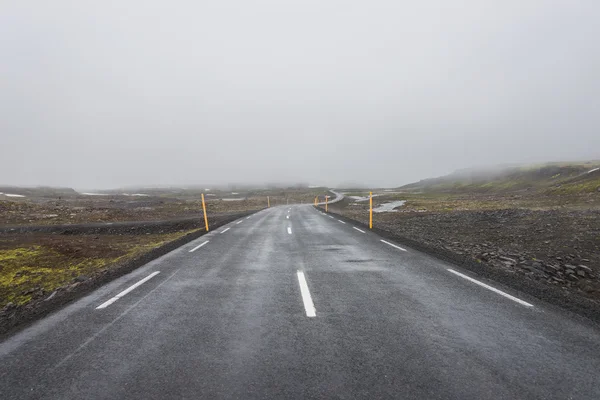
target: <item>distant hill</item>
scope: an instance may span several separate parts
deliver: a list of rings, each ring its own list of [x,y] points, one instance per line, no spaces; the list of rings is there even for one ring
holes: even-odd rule
[[[472,193],[494,193],[528,191],[541,191],[551,194],[585,193],[596,192],[600,190],[600,161],[591,161],[587,162],[560,162],[530,165],[508,166],[474,169],[462,169],[442,177],[426,179],[400,187],[399,190],[414,192]]]
[[[75,196],[78,194],[75,190],[71,188],[51,187],[26,187],[4,186],[0,186],[0,191],[3,195],[8,194],[19,195],[27,197],[64,197]],[[0,194],[0,199],[2,196]]]

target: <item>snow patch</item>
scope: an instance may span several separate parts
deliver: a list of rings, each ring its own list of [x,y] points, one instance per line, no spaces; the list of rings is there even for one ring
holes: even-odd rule
[[[369,196],[364,197],[360,196],[347,196],[357,202],[369,201]],[[379,196],[379,194],[375,194],[371,197],[375,197]]]
[[[27,196],[17,194],[1,193],[0,194],[1,194],[7,197],[22,198],[26,197]]]
[[[376,213],[385,212],[396,212],[395,208],[402,206],[406,203],[406,200],[402,200],[398,201],[395,201],[387,203],[385,203],[373,209],[373,212],[378,212]]]
[[[590,173],[600,170],[600,167],[596,168],[590,170],[586,172],[589,173]]]

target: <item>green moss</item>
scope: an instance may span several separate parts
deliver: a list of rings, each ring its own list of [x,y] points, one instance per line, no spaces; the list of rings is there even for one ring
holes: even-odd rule
[[[598,179],[594,179],[579,183],[573,183],[561,185],[560,187],[552,188],[547,191],[548,194],[573,194],[590,193],[597,192],[600,188],[600,178]]]
[[[11,262],[18,259],[35,257],[41,253],[40,246],[34,246],[30,248],[19,248],[4,250],[0,250],[0,263]]]
[[[139,256],[166,243],[181,237],[193,231],[187,231],[167,234],[135,236],[116,236],[105,240],[110,242],[110,257],[92,256],[66,255],[56,250],[49,245],[36,245],[28,247],[18,247],[0,250],[0,308],[10,302],[19,305],[26,304],[37,296],[46,296],[58,288],[73,282],[73,279],[81,275],[91,276],[101,270],[109,268],[116,264]],[[59,238],[66,243],[78,240],[76,236]],[[103,254],[98,252],[93,254]]]
[[[75,277],[107,264],[113,260],[104,258],[86,259],[77,261],[66,258],[58,252],[44,246],[35,246],[31,248],[19,248],[0,251],[0,264],[3,268],[0,272],[0,307],[9,302],[20,305],[25,304],[32,299],[32,292],[50,292],[70,281]]]

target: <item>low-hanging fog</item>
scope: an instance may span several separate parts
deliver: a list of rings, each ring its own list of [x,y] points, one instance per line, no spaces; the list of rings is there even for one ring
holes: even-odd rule
[[[510,163],[600,158],[600,4],[596,1],[509,0],[367,1],[103,1],[93,2],[56,0],[45,2],[3,2],[0,13],[0,184],[110,188],[133,185],[168,185],[284,182],[335,185],[352,182],[375,186],[394,186],[465,167]]]

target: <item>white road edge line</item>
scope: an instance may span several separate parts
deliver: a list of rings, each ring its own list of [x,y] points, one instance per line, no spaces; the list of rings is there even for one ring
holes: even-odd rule
[[[329,215],[327,216],[331,218],[334,219],[334,217]]]
[[[393,244],[384,240],[379,240],[382,242],[390,246],[406,252],[407,250],[399,246]]]
[[[289,215],[288,216],[287,214],[286,219],[289,219]]]
[[[250,219],[250,216],[246,218],[246,220]]]
[[[210,242],[208,241],[206,241],[201,244],[197,246],[189,251],[190,253],[195,251],[208,243]]]
[[[160,271],[157,271],[144,278],[128,288],[124,290],[112,298],[95,308],[97,309],[103,309],[107,307],[138,287],[152,278],[160,273]]]
[[[221,234],[226,232],[231,229],[230,228],[229,226],[228,228],[227,228],[220,232]]]
[[[476,280],[468,276],[458,272],[452,269],[447,269],[448,271],[465,279],[485,288],[520,304],[529,307],[533,307],[533,305],[511,295],[497,289],[482,282]]]
[[[98,337],[104,332],[125,316],[139,304],[149,296],[155,292],[177,274],[180,270],[178,269],[170,276],[164,280],[154,288],[120,314],[120,315],[102,328],[89,338],[82,344],[76,349],[64,358],[57,364],[54,366],[54,370],[59,367],[71,359],[77,353],[88,345]]]
[[[291,227],[288,227],[287,230],[288,234],[292,234],[292,230]]]
[[[354,227],[352,228],[362,233],[364,233],[366,232],[356,227]]]
[[[344,224],[345,224],[347,223],[343,221],[338,219],[338,221]]]
[[[297,271],[297,274],[301,293],[307,317],[316,317],[316,310],[314,306],[306,280],[303,271]]]

